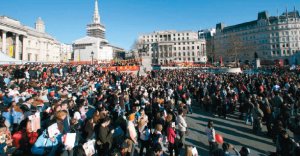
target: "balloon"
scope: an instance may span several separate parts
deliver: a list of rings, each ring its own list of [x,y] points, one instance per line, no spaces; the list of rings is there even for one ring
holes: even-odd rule
[[[55,93],[54,91],[51,91],[49,95],[52,97],[54,97]]]
[[[180,92],[183,88],[181,84],[179,87],[178,85],[178,90],[180,90]]]
[[[222,135],[218,134],[215,134],[216,143],[217,141],[219,144],[223,144],[223,139]]]

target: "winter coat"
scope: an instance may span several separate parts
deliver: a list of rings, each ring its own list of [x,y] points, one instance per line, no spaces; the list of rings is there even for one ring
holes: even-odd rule
[[[54,138],[54,142],[51,141],[47,134],[47,131],[44,131],[42,135],[40,135],[34,145],[32,146],[31,150],[32,154],[36,155],[40,155],[55,156],[59,145],[62,143],[61,137],[63,136],[61,135],[59,135]]]

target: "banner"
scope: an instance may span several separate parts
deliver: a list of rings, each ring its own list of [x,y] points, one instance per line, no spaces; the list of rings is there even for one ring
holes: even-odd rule
[[[9,56],[12,57],[14,56],[14,48],[12,44],[10,47],[9,45]]]
[[[98,67],[97,70],[100,71],[100,70],[105,71],[137,71],[141,68],[138,66],[112,66],[110,67]]]
[[[117,71],[138,71],[139,70],[139,66],[118,66],[117,69]]]

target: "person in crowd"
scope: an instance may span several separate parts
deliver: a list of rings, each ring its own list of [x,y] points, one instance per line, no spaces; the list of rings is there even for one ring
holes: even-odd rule
[[[137,137],[137,131],[136,131],[134,122],[135,120],[135,114],[133,113],[131,114],[130,114],[128,118],[127,129],[127,135],[129,142],[128,140],[129,145],[129,149],[128,151],[130,154],[130,156],[133,156],[135,152],[135,146],[136,146],[138,142]]]
[[[215,138],[215,130],[213,126],[213,121],[209,120],[208,123],[207,127],[205,131],[208,138],[209,148],[209,152],[211,156],[212,154],[218,147],[218,145]]]
[[[184,117],[183,116],[183,111],[184,110],[180,109],[178,111],[178,116],[177,118],[179,131],[180,141],[180,143],[184,145],[185,143],[185,138],[187,130],[187,124]]]
[[[111,130],[109,126],[110,126],[111,121],[109,117],[105,117],[104,119],[101,119],[98,127],[97,134],[98,132],[96,139],[97,137],[97,142],[96,142],[99,147],[99,154],[104,156],[105,155],[109,155],[107,154],[111,152],[110,151],[112,146],[113,136],[114,130]]]
[[[142,156],[143,156],[144,151],[144,147],[146,150],[146,154],[149,149],[150,145],[150,139],[151,129],[148,127],[147,122],[149,121],[142,119],[140,119],[138,123],[139,137],[140,143],[141,147],[140,145],[140,150],[139,155]]]
[[[249,156],[250,154],[250,149],[244,146],[243,146],[239,152],[240,154],[240,156]]]
[[[176,138],[175,123],[176,122],[171,122],[173,123],[168,123],[167,134],[168,144],[169,142],[168,148],[170,155],[171,156],[173,156],[173,151],[175,151],[175,156],[178,156],[179,154],[178,143],[175,142],[177,141]]]
[[[164,153],[171,153],[179,156],[179,147],[184,147],[186,132],[190,128],[187,122],[191,113],[198,113],[194,107],[201,105],[200,111],[206,112],[213,117],[224,117],[230,118],[236,114],[240,115],[240,120],[252,125],[255,134],[265,137],[271,136],[277,148],[278,154],[285,153],[296,155],[296,146],[299,141],[299,123],[300,93],[299,72],[274,67],[266,69],[272,71],[269,73],[263,72],[253,75],[244,73],[238,74],[229,74],[221,73],[217,74],[205,72],[201,69],[184,69],[152,71],[143,76],[125,72],[109,71],[117,66],[132,65],[139,65],[139,61],[133,60],[129,62],[98,63],[93,65],[49,64],[39,64],[0,66],[0,103],[1,117],[0,122],[1,128],[1,153],[8,154],[15,148],[13,155],[70,155],[100,155],[107,152],[134,155],[140,146],[139,154],[143,156],[146,147],[146,155],[160,155]],[[205,131],[210,145],[208,149],[212,156],[217,150],[212,146],[215,141],[213,122],[209,121]],[[288,136],[283,132],[290,130],[294,136]],[[261,133],[263,125],[267,127],[267,133]],[[247,150],[241,150],[241,155],[247,155]],[[223,153],[229,151],[225,143]],[[179,142],[174,134],[178,135]],[[161,148],[167,145],[169,148]]]
[[[254,120],[253,125],[253,131],[255,134],[259,134],[261,133],[262,125],[262,119],[264,115],[262,109],[261,111],[260,106],[257,102],[255,105],[255,107],[252,111],[252,115]]]

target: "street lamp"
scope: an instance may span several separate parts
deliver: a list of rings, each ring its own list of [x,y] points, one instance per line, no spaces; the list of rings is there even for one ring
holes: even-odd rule
[[[93,64],[93,58],[94,52],[92,50],[91,54],[92,60],[92,66]]]

